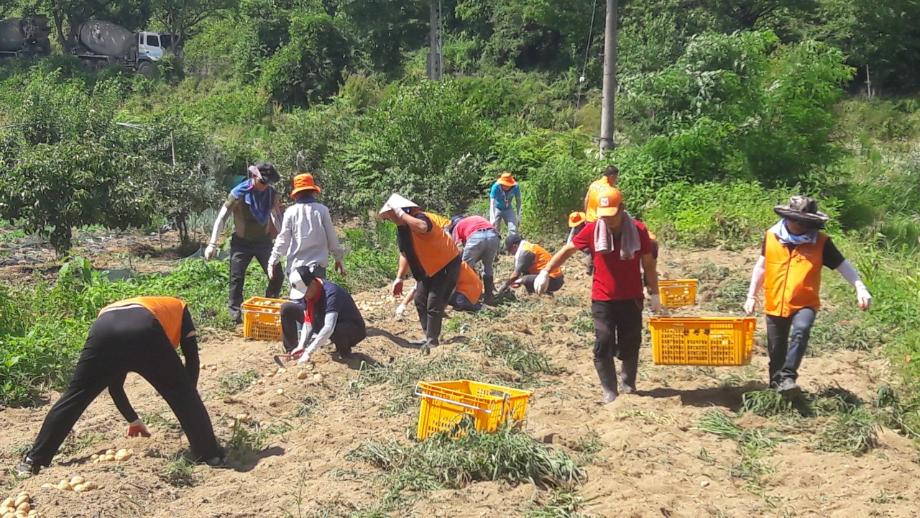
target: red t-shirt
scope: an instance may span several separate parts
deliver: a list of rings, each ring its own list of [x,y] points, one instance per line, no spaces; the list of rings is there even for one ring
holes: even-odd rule
[[[615,249],[607,254],[596,253],[594,249],[594,235],[596,222],[587,223],[583,229],[573,238],[572,244],[581,250],[592,254],[594,267],[592,290],[592,300],[599,301],[611,301],[644,298],[640,262],[641,256],[651,252],[651,244],[647,228],[642,222],[634,221],[639,232],[640,250],[631,260],[620,260],[619,239],[615,240]]]
[[[454,239],[466,242],[472,234],[480,230],[493,229],[494,227],[489,221],[482,217],[478,216],[470,216],[460,220],[456,225],[454,229]]]

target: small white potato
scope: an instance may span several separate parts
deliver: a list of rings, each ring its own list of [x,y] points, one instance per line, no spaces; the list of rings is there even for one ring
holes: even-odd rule
[[[84,477],[78,475],[73,477],[72,477],[69,482],[72,486],[76,486],[76,485],[84,483],[85,481]]]
[[[0,509],[4,509],[13,506],[15,500],[11,497],[7,497],[0,505]]]
[[[78,484],[73,487],[73,491],[79,493],[81,493],[86,491],[86,484]]]
[[[86,482],[84,485],[86,490],[88,491],[96,489],[98,489],[98,485],[92,482]]]
[[[14,507],[18,508],[22,503],[31,501],[30,500],[29,496],[30,495],[21,493],[17,497],[14,502],[13,507]]]
[[[283,395],[284,391],[284,389],[280,388],[279,387],[276,391],[277,394],[279,395]]]
[[[104,453],[107,455],[114,455],[116,452],[117,451],[113,449],[109,449]]]
[[[303,380],[307,378],[309,375],[308,371],[302,370],[300,372],[299,370],[297,377],[299,380]]]
[[[56,487],[60,490],[71,490],[71,487],[67,480],[61,480],[57,485]]]
[[[27,514],[31,509],[31,506],[29,502],[24,502],[22,503],[16,507],[16,512],[18,513],[22,512]]]

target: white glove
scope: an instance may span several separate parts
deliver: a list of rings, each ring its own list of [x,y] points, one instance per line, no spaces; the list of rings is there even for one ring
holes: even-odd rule
[[[300,356],[300,357],[296,363],[301,364],[306,363],[310,361],[310,353],[305,353]]]
[[[747,298],[743,305],[743,308],[747,316],[753,315],[756,308],[757,302],[756,298],[752,297],[747,297]]]
[[[392,210],[397,219],[401,219],[406,213],[402,208],[396,207],[392,207],[391,211]]]
[[[649,300],[650,298],[649,307],[650,311],[655,314],[659,313],[661,310],[660,295],[656,293],[649,296]]]
[[[534,291],[539,294],[543,294],[547,291],[549,282],[549,274],[546,270],[542,270],[537,276],[534,281]]]
[[[217,256],[218,250],[217,246],[214,244],[208,244],[205,250],[204,255],[205,260],[209,260],[213,259]]]
[[[274,265],[268,265],[267,274],[269,280],[273,280],[274,274]]]
[[[395,314],[396,320],[400,320],[404,317],[406,309],[406,308],[405,304],[400,303],[402,304],[399,304],[395,311]]]
[[[870,293],[864,283],[860,280],[855,282],[855,284],[857,295],[857,299],[859,307],[863,310],[867,310],[871,307],[872,297]]]

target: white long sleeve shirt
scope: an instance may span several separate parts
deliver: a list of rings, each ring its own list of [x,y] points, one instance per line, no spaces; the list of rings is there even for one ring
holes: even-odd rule
[[[337,260],[342,260],[345,252],[338,239],[327,207],[317,202],[296,203],[286,209],[283,216],[280,231],[275,240],[269,261],[270,265],[278,262],[281,256],[286,256],[286,271],[290,272],[295,268],[304,265],[317,264],[324,268],[328,267],[330,253]]]

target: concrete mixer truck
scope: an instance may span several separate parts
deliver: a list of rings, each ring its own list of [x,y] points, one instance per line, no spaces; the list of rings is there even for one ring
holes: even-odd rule
[[[48,55],[50,51],[48,20],[44,17],[25,17],[0,20],[0,58],[26,57]]]
[[[93,68],[100,68],[111,65],[123,66],[144,75],[152,75],[156,73],[156,64],[166,53],[171,44],[171,35],[145,31],[132,32],[114,23],[96,20],[91,20],[80,24],[76,32],[76,44],[69,50],[84,63]]]

